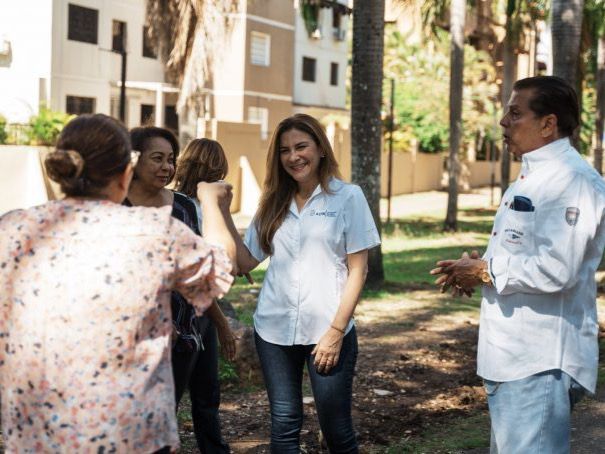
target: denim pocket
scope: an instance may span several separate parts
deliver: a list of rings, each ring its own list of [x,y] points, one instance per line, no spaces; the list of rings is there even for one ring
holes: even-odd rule
[[[501,382],[497,382],[485,379],[483,380],[484,384],[484,387],[487,395],[490,396],[494,396],[496,393],[501,384]]]

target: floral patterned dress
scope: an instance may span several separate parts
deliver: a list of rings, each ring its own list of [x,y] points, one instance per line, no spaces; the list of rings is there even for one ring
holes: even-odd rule
[[[178,438],[170,355],[171,314],[170,291],[175,288],[201,313],[212,303],[212,299],[226,293],[232,281],[231,265],[221,249],[211,246],[171,215],[171,207],[158,208],[126,207],[106,201],[67,199],[24,210],[13,211],[0,218],[0,384],[2,431],[7,452],[149,453],[167,446],[178,447]]]

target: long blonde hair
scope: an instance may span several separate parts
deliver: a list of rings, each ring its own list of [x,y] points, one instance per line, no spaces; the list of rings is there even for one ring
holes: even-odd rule
[[[268,254],[272,254],[271,243],[276,231],[282,224],[287,214],[291,201],[297,190],[297,183],[284,169],[280,160],[280,141],[283,134],[291,130],[297,130],[308,134],[313,140],[324,157],[320,159],[318,170],[319,179],[322,190],[329,193],[329,182],[332,177],[342,178],[332,148],[320,123],[314,118],[305,114],[296,114],[281,121],[273,134],[269,148],[266,165],[266,176],[258,210],[255,218],[255,222],[262,250]]]
[[[214,182],[224,179],[228,172],[228,163],[227,158],[223,149],[219,142],[211,139],[202,138],[190,141],[182,152],[179,160],[175,177],[175,189],[190,197],[196,197],[197,189],[197,184],[202,181],[207,182]]]

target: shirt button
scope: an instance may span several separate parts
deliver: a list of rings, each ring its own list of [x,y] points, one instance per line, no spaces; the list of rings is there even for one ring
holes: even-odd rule
[[[495,230],[493,233],[493,236],[496,236],[497,234],[497,233]]]
[[[522,181],[525,177],[524,175],[521,175],[521,176]]]

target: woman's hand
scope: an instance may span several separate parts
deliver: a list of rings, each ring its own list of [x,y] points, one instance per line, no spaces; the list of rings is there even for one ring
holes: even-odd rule
[[[331,327],[321,338],[310,354],[315,355],[314,365],[319,373],[327,374],[333,367],[337,365],[343,341],[344,334],[338,330]]]
[[[216,327],[219,341],[221,348],[221,352],[226,360],[230,361],[234,361],[236,354],[236,342],[238,338],[231,329],[227,322],[226,323]]]
[[[212,183],[202,182],[198,183],[197,190],[197,195],[202,205],[211,204],[217,204],[222,212],[229,212],[229,208],[233,197],[232,189],[232,185],[229,184],[222,181]]]

